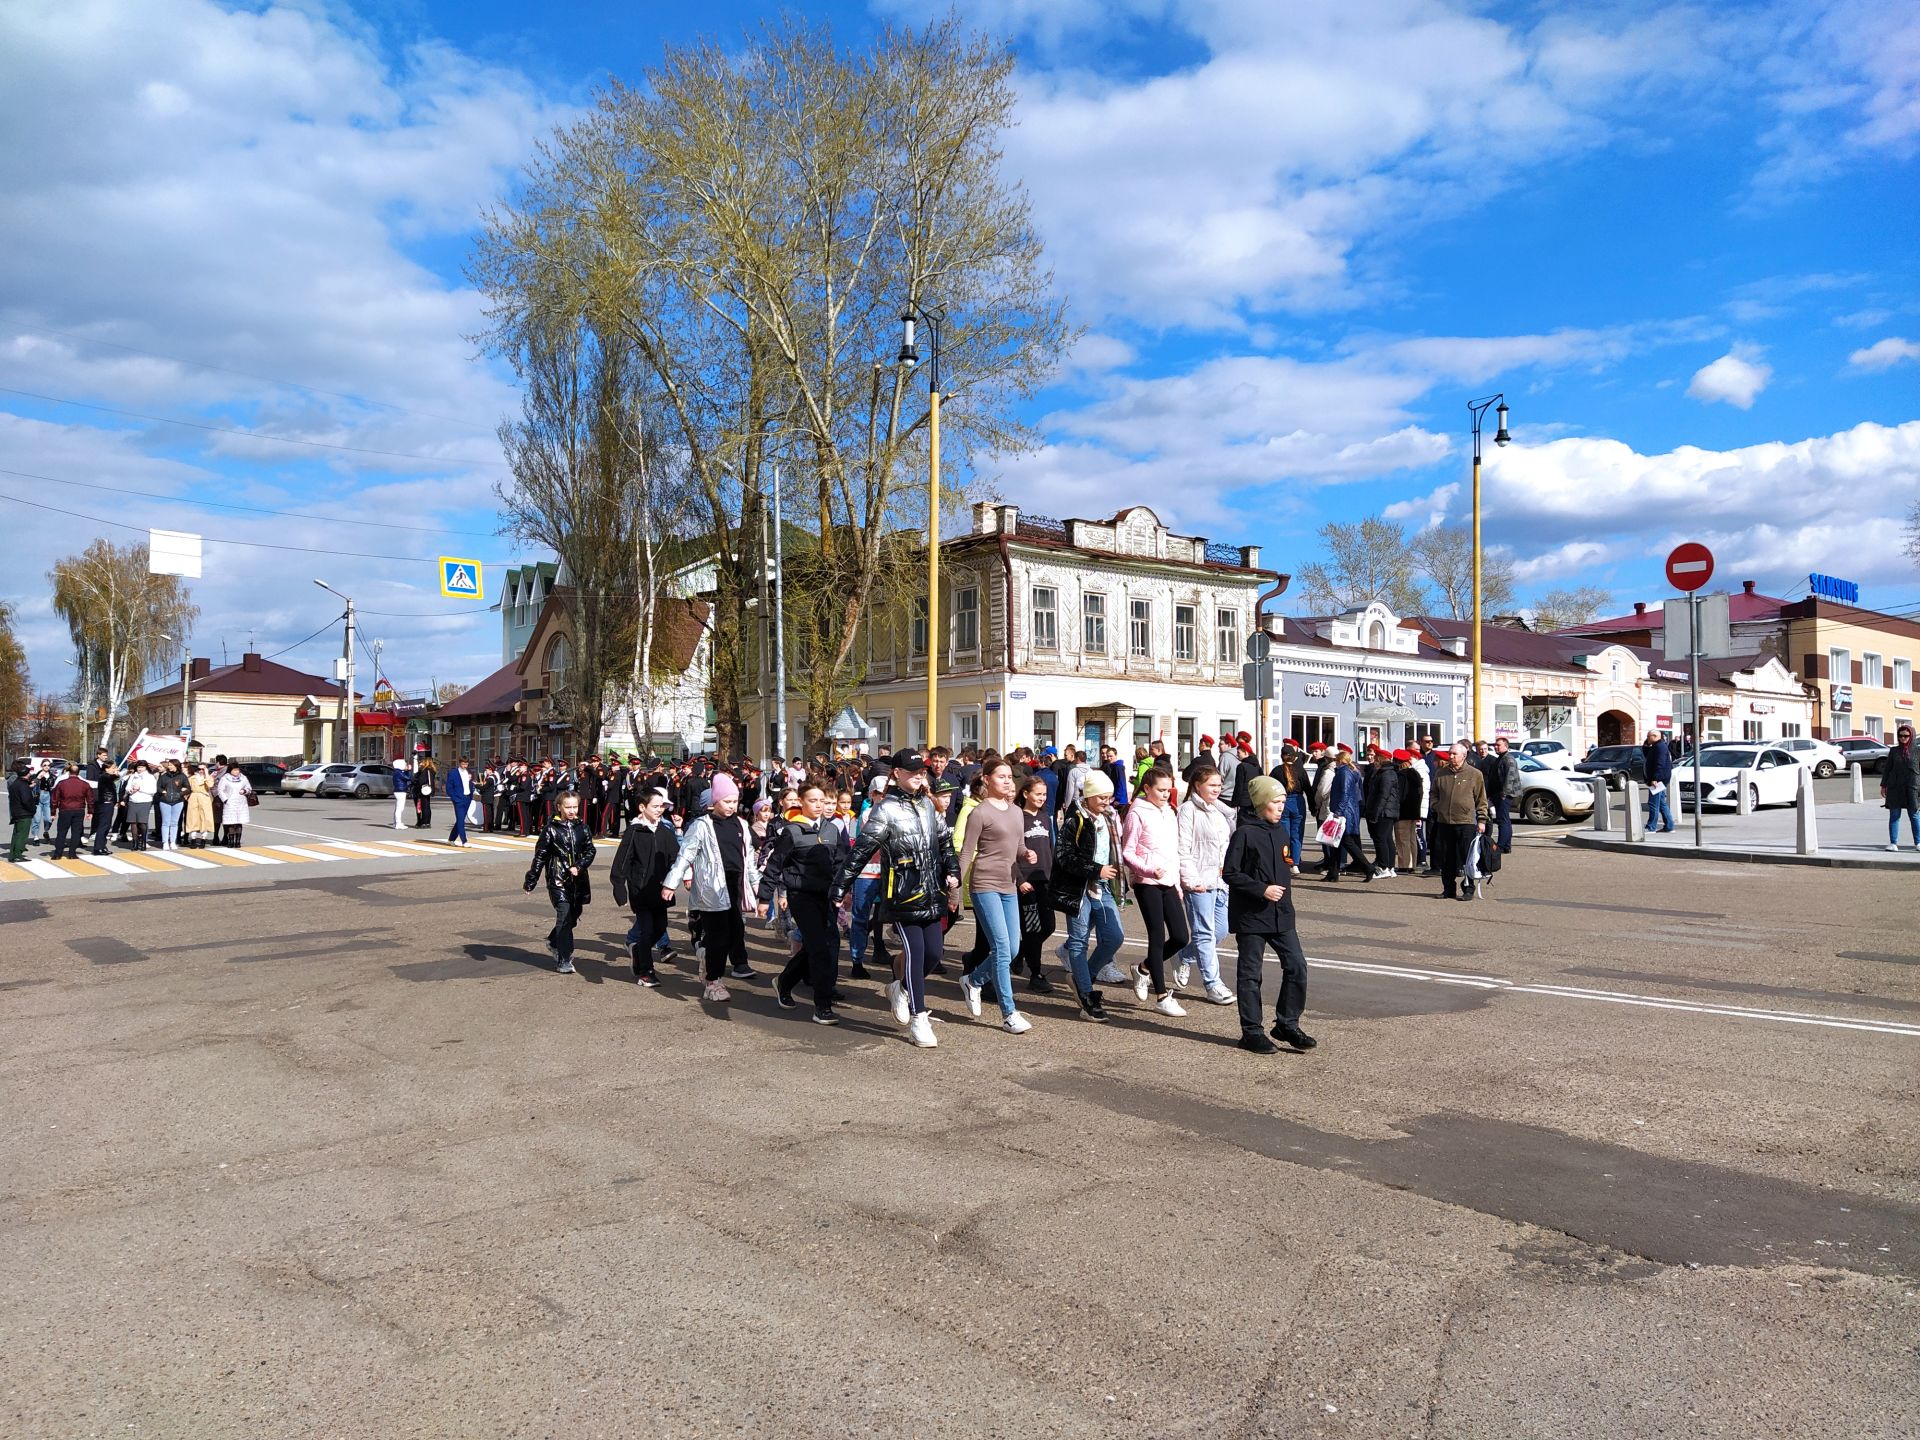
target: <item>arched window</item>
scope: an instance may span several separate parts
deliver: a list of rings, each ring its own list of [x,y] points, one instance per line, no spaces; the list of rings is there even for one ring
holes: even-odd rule
[[[547,647],[543,658],[544,684],[549,693],[564,687],[571,658],[571,647],[566,635],[555,635]]]
[[[1375,620],[1368,625],[1366,647],[1372,649],[1387,649],[1387,631],[1383,622]]]

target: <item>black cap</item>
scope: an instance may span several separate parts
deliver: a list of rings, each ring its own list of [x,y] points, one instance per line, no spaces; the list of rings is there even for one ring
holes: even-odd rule
[[[950,795],[957,792],[960,787],[951,779],[942,776],[931,780],[929,788],[932,794],[941,795]]]
[[[918,751],[911,748],[906,748],[895,752],[891,758],[891,768],[911,772],[923,772],[927,767],[925,759]]]

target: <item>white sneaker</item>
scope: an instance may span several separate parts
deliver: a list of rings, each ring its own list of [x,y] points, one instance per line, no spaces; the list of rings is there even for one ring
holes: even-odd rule
[[[932,1028],[929,1012],[922,1012],[910,1018],[908,1032],[911,1043],[919,1048],[936,1048],[938,1043]]]
[[[1124,985],[1129,983],[1128,978],[1119,971],[1113,963],[1109,962],[1101,967],[1094,979],[1099,983],[1110,985]]]
[[[904,1026],[909,1024],[912,1017],[909,1008],[909,999],[905,986],[899,981],[889,981],[887,985],[887,998],[894,1017],[898,1023]]]
[[[1302,873],[1300,868],[1296,865],[1290,867],[1290,873],[1294,876],[1298,876]]]
[[[1130,966],[1129,969],[1132,985],[1138,999],[1143,1001],[1148,998],[1151,988],[1151,978],[1149,974],[1138,966]]]
[[[1014,1034],[1024,1034],[1031,1030],[1032,1024],[1022,1014],[1017,1011],[1003,1019],[1002,1026],[1004,1031]]]
[[[717,979],[706,983],[703,992],[703,999],[711,1003],[722,1003],[730,1001],[730,993],[722,982]]]
[[[1397,870],[1390,868],[1376,871],[1375,879],[1390,878],[1397,878]]]
[[[1236,1000],[1235,992],[1225,986],[1223,982],[1213,981],[1206,986],[1205,994],[1208,1001],[1217,1005],[1225,1005],[1234,1004]]]
[[[1160,1014],[1177,1017],[1183,1016],[1187,1013],[1173,994],[1169,992],[1158,1000],[1154,1007]]]
[[[1890,843],[1884,848],[1889,852],[1898,852],[1899,848],[1897,842],[1895,843]]]
[[[1183,989],[1187,987],[1191,974],[1191,962],[1179,962],[1174,969],[1174,986],[1178,989]]]
[[[978,1018],[982,1012],[981,999],[984,987],[971,985],[963,975],[958,981],[971,1016]]]

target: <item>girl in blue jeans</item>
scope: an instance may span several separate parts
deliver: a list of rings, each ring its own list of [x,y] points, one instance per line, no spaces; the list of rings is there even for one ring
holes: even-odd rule
[[[960,860],[961,873],[970,890],[976,919],[990,942],[989,956],[975,970],[960,977],[963,994],[972,1015],[979,1016],[988,967],[1002,1014],[1002,1028],[1013,1035],[1027,1032],[1032,1025],[1015,1007],[1010,967],[1020,942],[1017,866],[1034,863],[1035,853],[1025,847],[1025,814],[1013,801],[1014,785],[1010,762],[995,758],[982,773],[981,801],[969,812]]]
[[[1050,889],[1053,906],[1068,916],[1067,956],[1083,1017],[1099,1022],[1108,1019],[1100,992],[1092,988],[1092,977],[1113,960],[1124,941],[1115,889],[1126,885],[1120,862],[1120,839],[1111,809],[1114,790],[1112,780],[1098,771],[1087,774],[1078,803],[1061,816]]]

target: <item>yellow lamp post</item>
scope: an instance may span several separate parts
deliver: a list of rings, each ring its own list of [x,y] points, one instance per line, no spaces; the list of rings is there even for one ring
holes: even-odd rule
[[[940,381],[942,313],[936,309],[910,304],[902,314],[903,342],[898,357],[899,363],[910,368],[918,364],[919,356],[915,338],[916,320],[925,320],[930,335],[929,394],[929,528],[927,651],[927,708],[925,748],[936,744],[939,655],[940,435],[940,410],[942,398]]]
[[[1472,577],[1473,599],[1472,662],[1472,705],[1468,741],[1493,738],[1482,733],[1483,719],[1482,624],[1482,507],[1481,503],[1482,425],[1486,409],[1495,407],[1497,425],[1494,443],[1504,447],[1512,440],[1508,428],[1509,409],[1502,393],[1469,402],[1472,442]]]

